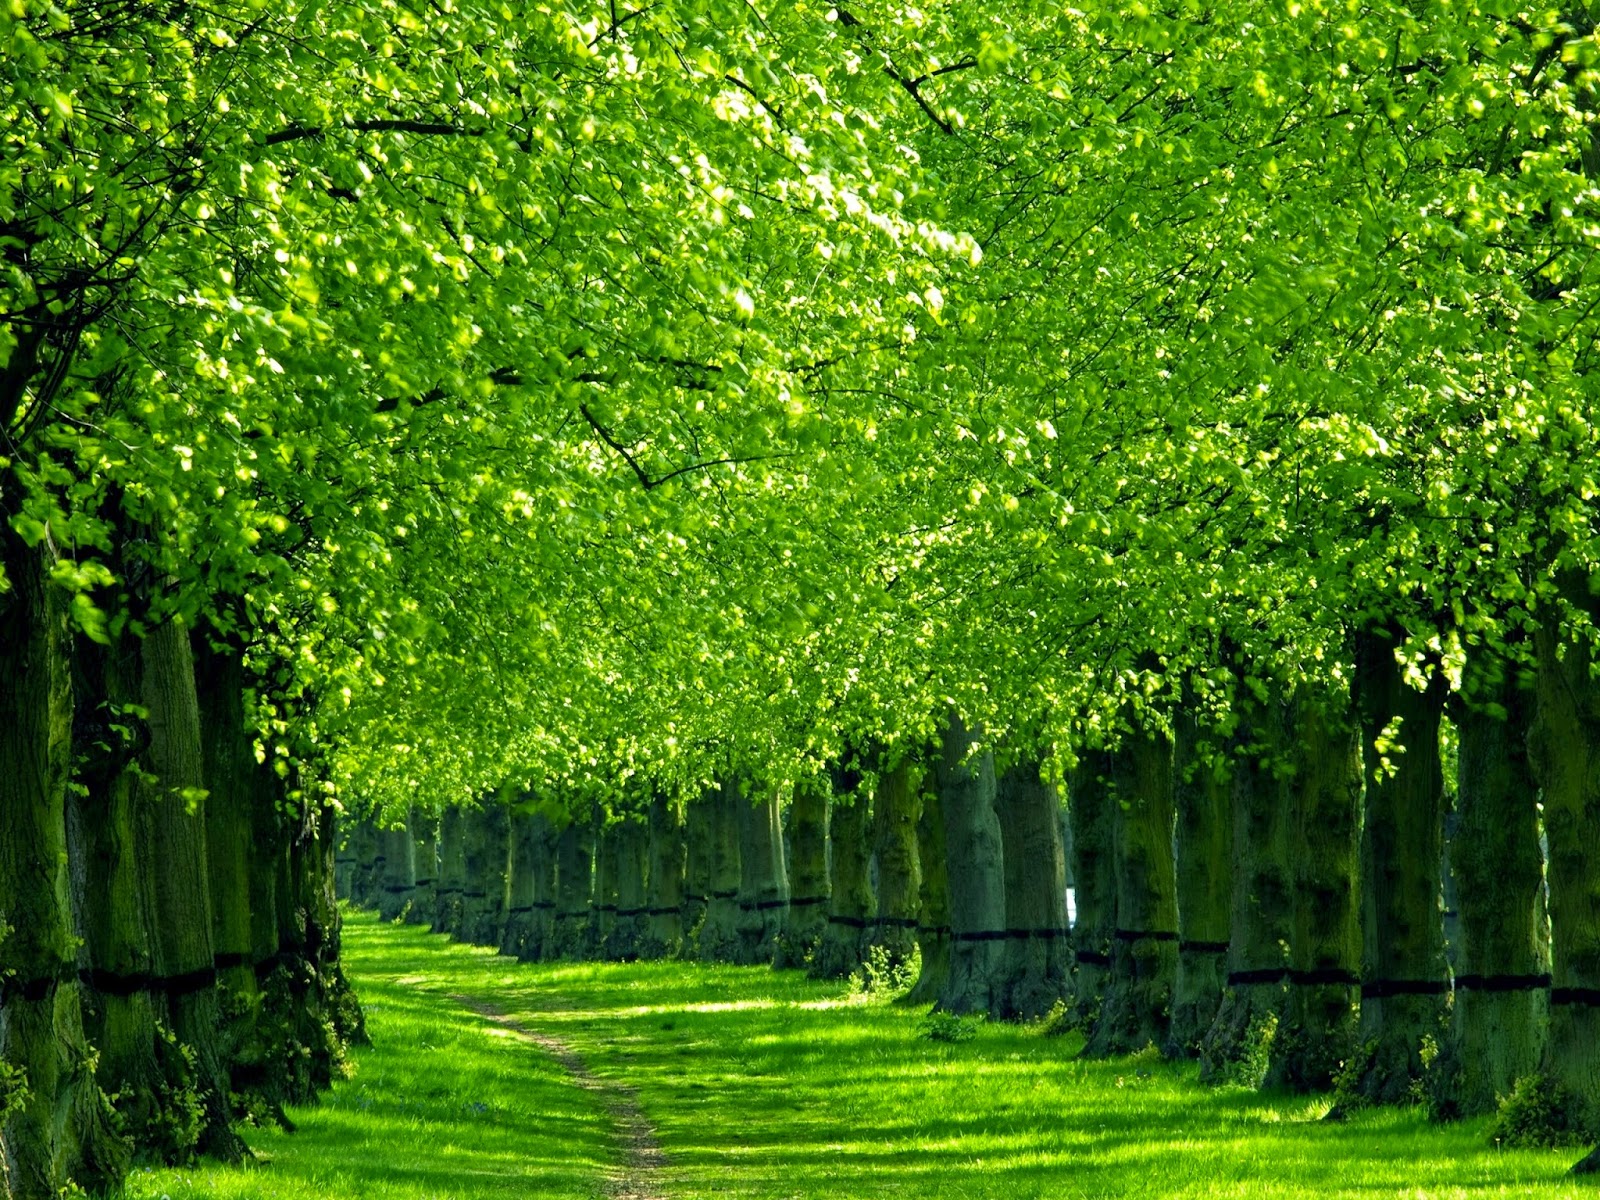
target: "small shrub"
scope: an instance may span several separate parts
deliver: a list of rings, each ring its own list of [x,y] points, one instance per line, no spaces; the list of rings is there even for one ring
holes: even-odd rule
[[[1531,1075],[1518,1080],[1510,1094],[1502,1099],[1489,1135],[1504,1147],[1552,1148],[1576,1145],[1584,1142],[1583,1130],[1575,1118],[1573,1098],[1561,1085],[1543,1075]]]
[[[976,1037],[983,1018],[976,1016],[962,1016],[937,1010],[930,1013],[921,1023],[919,1028],[922,1036],[934,1041],[950,1043],[960,1043],[969,1041]]]
[[[874,946],[869,949],[867,960],[851,975],[851,993],[877,999],[890,999],[910,989],[915,983],[920,973],[920,950],[915,950],[907,957],[894,956],[884,946]]]

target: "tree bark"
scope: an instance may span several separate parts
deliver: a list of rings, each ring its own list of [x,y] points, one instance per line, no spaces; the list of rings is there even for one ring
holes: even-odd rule
[[[684,819],[685,852],[684,889],[681,920],[682,952],[687,956],[697,956],[700,936],[704,923],[711,886],[716,810],[721,793],[714,787],[687,801]]]
[[[808,971],[812,978],[839,978],[850,975],[862,963],[866,931],[874,903],[869,873],[868,832],[870,824],[867,798],[861,793],[861,776],[853,770],[838,769],[834,774],[830,826],[829,901],[827,922]]]
[[[1073,773],[1069,797],[1069,821],[1071,832],[1075,915],[1072,932],[1074,964],[1072,1016],[1074,1025],[1087,1032],[1097,1023],[1110,979],[1112,938],[1115,927],[1115,856],[1113,850],[1113,812],[1117,804],[1111,786],[1112,763],[1110,754],[1100,750],[1084,750]]]
[[[997,782],[996,807],[1001,832],[1004,878],[1006,939],[1002,945],[999,1017],[1028,1019],[1044,1016],[1070,995],[1070,938],[1065,909],[1065,861],[1060,829],[1060,804],[1055,790],[1041,780],[1038,762],[1027,762],[1006,770]]]
[[[789,810],[790,882],[791,894],[774,960],[777,967],[808,967],[826,928],[830,890],[828,867],[829,788],[825,780],[805,780],[797,785]]]
[[[917,946],[916,935],[920,905],[920,873],[916,829],[923,770],[907,758],[881,773],[876,791],[872,819],[873,852],[877,863],[876,912],[866,938],[866,952],[880,948],[891,968],[908,963]]]
[[[1243,684],[1236,699],[1240,725],[1234,737],[1231,796],[1233,872],[1226,988],[1217,1018],[1201,1042],[1202,1081],[1235,1082],[1251,1087],[1263,1086],[1286,999],[1293,917],[1293,868],[1290,861],[1291,801],[1293,764],[1285,701],[1278,690],[1259,700]]]
[[[508,807],[497,795],[486,796],[480,807],[467,811],[464,815],[463,845],[465,871],[460,939],[470,944],[499,947],[503,931],[506,885],[510,849],[510,824]]]
[[[10,1200],[53,1200],[73,1184],[92,1190],[119,1188],[128,1166],[128,1146],[113,1129],[110,1107],[90,1067],[92,1053],[84,1038],[69,890],[65,798],[71,767],[72,702],[66,596],[47,581],[55,557],[48,541],[39,548],[24,547],[0,518],[0,563],[11,589],[0,595],[0,960],[13,975],[0,985],[0,1063],[26,1091],[25,1097],[0,1082],[0,1175]]]
[[[997,1012],[1000,1006],[1005,906],[1003,846],[995,804],[996,784],[992,750],[972,755],[980,734],[967,728],[959,714],[952,709],[943,732],[938,775],[945,826],[952,935],[949,975],[938,1001],[939,1009],[957,1014]]]
[[[510,816],[510,867],[508,875],[506,913],[500,948],[500,953],[526,961],[536,961],[538,956],[535,942],[537,879],[545,865],[540,860],[542,848],[538,816],[525,811],[513,811]]]
[[[943,808],[935,781],[925,778],[917,825],[918,849],[920,871],[918,943],[921,957],[920,975],[906,997],[907,1003],[936,1003],[948,980],[951,937],[950,908]]]
[[[613,961],[637,961],[646,935],[649,913],[647,893],[649,858],[649,831],[644,817],[629,814],[617,824],[617,908],[613,929],[607,944],[607,958]]]
[[[765,786],[753,802],[738,788],[734,802],[739,824],[740,878],[737,901],[739,945],[735,961],[748,965],[773,963],[788,907],[789,892],[783,844],[779,791]]]
[[[405,825],[383,828],[379,834],[383,860],[383,868],[377,896],[377,910],[384,920],[396,920],[408,913],[415,901],[416,881],[415,843],[410,831]]]
[[[1341,1065],[1356,1054],[1361,936],[1359,877],[1362,788],[1360,729],[1346,696],[1302,693],[1294,704],[1295,775],[1290,840],[1293,869],[1294,907],[1287,1000],[1271,1058],[1267,1082],[1306,1091],[1332,1088]]]
[[[666,797],[658,794],[652,802],[649,819],[648,923],[640,949],[640,958],[655,959],[675,957],[681,952],[684,942],[684,926],[683,919],[687,844],[684,823],[677,806]]]
[[[437,905],[432,926],[432,932],[454,934],[462,927],[463,895],[466,885],[465,830],[465,814],[461,808],[453,806],[444,810],[439,819],[438,838],[438,871],[435,889]]]
[[[1373,1103],[1401,1103],[1414,1098],[1424,1073],[1423,1040],[1442,1037],[1448,981],[1443,942],[1441,881],[1444,793],[1438,738],[1446,685],[1436,674],[1424,693],[1407,686],[1391,640],[1366,632],[1357,637],[1357,669],[1363,713],[1366,792],[1362,851],[1363,975],[1360,1038],[1368,1057],[1357,1088],[1360,1096]]]
[[[413,903],[405,918],[409,924],[431,924],[438,909],[438,817],[413,806],[409,815],[408,826],[413,842],[413,858],[415,873]]]
[[[1548,1038],[1542,1055],[1542,1073],[1569,1097],[1572,1126],[1600,1138],[1600,687],[1593,677],[1592,654],[1581,641],[1565,639],[1557,629],[1547,624],[1535,639],[1538,668],[1534,719],[1528,749],[1541,788],[1548,856],[1552,986]]]
[[[1174,820],[1171,741],[1165,734],[1140,731],[1131,735],[1113,758],[1114,807],[1112,811],[1116,920],[1112,946],[1112,977],[1097,1020],[1083,1053],[1094,1056],[1134,1052],[1166,1041],[1178,953],[1175,866],[1172,847]]]
[[[745,803],[735,782],[725,781],[715,792],[711,802],[711,850],[706,912],[697,940],[697,956],[701,961],[720,962],[737,962],[741,947],[738,900],[741,871],[739,834],[740,822],[739,805]]]
[[[1176,713],[1174,747],[1175,852],[1179,942],[1171,1024],[1164,1052],[1174,1058],[1198,1056],[1201,1043],[1219,1013],[1226,982],[1232,887],[1232,843],[1231,776],[1224,763],[1201,758],[1201,732],[1192,713],[1186,709]]]
[[[608,944],[615,929],[618,904],[618,877],[620,862],[620,826],[597,812],[593,900],[588,924],[586,957],[601,959],[609,957]]]

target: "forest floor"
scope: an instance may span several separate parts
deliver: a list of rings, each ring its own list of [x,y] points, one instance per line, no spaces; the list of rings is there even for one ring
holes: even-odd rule
[[[139,1170],[127,1186],[133,1200],[506,1200],[881,1197],[914,1198],[1282,1197],[1359,1198],[1600,1197],[1600,1188],[1562,1178],[1578,1151],[1503,1151],[1488,1143],[1484,1120],[1434,1127],[1416,1109],[1366,1111],[1341,1124],[1323,1122],[1327,1099],[1201,1087],[1193,1064],[1168,1064],[1151,1054],[1106,1062],[1078,1062],[1079,1037],[1046,1035],[1040,1026],[971,1023],[942,1028],[967,1040],[932,1040],[926,1012],[791,972],[684,964],[521,964],[363,913],[350,913],[345,928],[346,966],[366,1006],[374,1046],[356,1053],[352,1075],[315,1107],[294,1111],[300,1132],[249,1131],[259,1161],[245,1167]]]

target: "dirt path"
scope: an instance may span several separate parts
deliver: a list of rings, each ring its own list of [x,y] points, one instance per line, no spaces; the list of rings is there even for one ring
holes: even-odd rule
[[[623,1163],[609,1174],[606,1193],[614,1200],[666,1200],[656,1181],[666,1159],[632,1089],[597,1077],[574,1050],[559,1038],[529,1028],[489,1004],[470,996],[454,994],[452,999],[523,1040],[535,1044],[557,1061],[579,1086],[597,1096],[613,1122]]]

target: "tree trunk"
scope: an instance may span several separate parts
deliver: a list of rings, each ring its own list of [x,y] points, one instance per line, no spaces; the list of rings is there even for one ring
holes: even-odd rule
[[[640,950],[640,958],[655,959],[674,957],[681,952],[684,942],[683,912],[684,908],[686,843],[684,823],[677,806],[659,793],[652,802],[649,819],[648,922]]]
[[[1176,714],[1174,746],[1175,851],[1179,941],[1171,1023],[1164,1051],[1170,1058],[1196,1057],[1219,1012],[1226,982],[1232,887],[1231,775],[1223,763],[1201,758],[1200,731],[1192,713],[1185,709]]]
[[[737,928],[740,942],[735,961],[748,965],[773,963],[788,907],[789,891],[784,853],[779,791],[765,786],[753,803],[739,787],[734,801],[739,823],[740,867]]]
[[[1075,914],[1072,937],[1075,964],[1072,1011],[1073,1023],[1087,1033],[1098,1021],[1110,978],[1112,937],[1115,927],[1115,857],[1113,851],[1113,812],[1117,804],[1111,788],[1112,756],[1101,750],[1084,750],[1073,773],[1069,797],[1069,821],[1071,832]]]
[[[619,825],[606,819],[604,814],[598,814],[595,856],[594,892],[587,935],[587,958],[602,959],[608,957],[607,947],[615,926],[618,903],[618,881],[620,840]]]
[[[358,906],[371,909],[378,907],[385,864],[384,848],[381,836],[372,815],[362,819],[355,827],[352,839],[356,858],[353,876],[351,901]]]
[[[0,1178],[9,1200],[53,1200],[73,1184],[95,1191],[119,1187],[127,1168],[128,1147],[112,1127],[110,1107],[93,1073],[91,1051],[84,1038],[70,899],[64,799],[71,767],[73,717],[66,596],[47,582],[54,556],[48,542],[38,550],[24,547],[0,518],[0,563],[11,589],[0,594],[0,959],[13,974],[0,985]]]
[[[1201,1042],[1202,1081],[1235,1082],[1252,1088],[1264,1085],[1287,994],[1290,940],[1292,935],[1294,873],[1290,858],[1291,805],[1293,764],[1285,701],[1275,689],[1266,700],[1256,700],[1244,684],[1236,700],[1240,723],[1234,739],[1231,796],[1233,873],[1226,989],[1216,1020]]]
[[[509,810],[497,795],[485,797],[481,806],[465,813],[463,835],[465,875],[463,893],[462,927],[458,937],[469,944],[499,947],[503,930],[506,881],[510,853]]]
[[[1060,804],[1055,790],[1040,779],[1039,764],[1030,761],[1008,769],[997,782],[996,807],[1001,832],[1004,876],[1006,940],[1002,944],[999,1017],[1028,1019],[1043,1016],[1066,999],[1070,991],[1071,958],[1065,904],[1065,860],[1060,831]]]
[[[557,837],[557,887],[552,938],[552,958],[577,959],[585,956],[593,886],[594,826],[588,818],[574,817]]]
[[[510,869],[508,874],[506,916],[500,947],[500,953],[526,961],[537,961],[534,939],[537,877],[541,869],[539,817],[525,811],[513,811],[510,817]]]
[[[992,751],[971,755],[980,733],[968,730],[958,713],[952,710],[943,734],[938,775],[945,828],[952,935],[949,975],[938,1001],[939,1009],[957,1014],[994,1012],[999,1010],[1005,916],[1005,872],[1000,826],[995,810],[996,785]]]
[[[1294,704],[1295,775],[1290,840],[1293,867],[1294,907],[1287,1000],[1272,1053],[1267,1082],[1306,1091],[1331,1089],[1341,1065],[1355,1056],[1361,955],[1361,920],[1358,883],[1362,794],[1360,730],[1346,696],[1317,696],[1303,691]]]
[[[646,935],[649,910],[647,895],[649,852],[649,834],[645,818],[630,814],[617,825],[617,907],[614,926],[607,944],[607,958],[613,961],[636,962]]]
[[[808,967],[826,927],[830,889],[828,871],[829,788],[825,780],[802,780],[796,787],[789,811],[790,880],[791,894],[773,965],[780,967]]]
[[[861,777],[856,771],[840,769],[834,773],[833,790],[835,799],[830,814],[829,904],[827,922],[810,965],[809,976],[820,979],[839,978],[852,974],[863,960],[865,936],[874,902],[869,873],[868,834],[870,822],[868,801],[861,791]]]
[[[392,921],[403,917],[415,902],[416,876],[415,843],[410,831],[405,825],[382,829],[379,836],[384,864],[377,899],[378,912],[383,919]]]
[[[1541,788],[1548,855],[1552,987],[1548,1039],[1544,1048],[1542,1072],[1570,1098],[1569,1123],[1592,1138],[1600,1136],[1600,689],[1592,675],[1592,655],[1580,640],[1563,641],[1555,629],[1546,626],[1537,637],[1538,670],[1534,722],[1527,748]]]
[[[921,960],[919,977],[905,998],[909,1004],[936,1003],[948,980],[951,942],[950,907],[943,807],[935,780],[924,779],[917,826],[920,872],[918,941]]]
[[[1166,1041],[1177,958],[1177,909],[1173,838],[1174,826],[1172,745],[1166,734],[1140,731],[1131,735],[1113,758],[1113,834],[1116,922],[1113,938],[1111,983],[1084,1052],[1092,1056],[1134,1052]]]
[[[711,851],[706,913],[698,937],[697,956],[701,961],[722,962],[737,962],[740,951],[738,892],[741,878],[739,806],[745,803],[736,784],[724,781],[712,798]]]
[[[684,813],[685,845],[684,893],[681,919],[682,951],[687,957],[697,955],[711,888],[717,806],[720,798],[719,790],[713,788],[688,801]]]
[[[866,939],[867,953],[879,947],[892,968],[909,962],[917,946],[916,935],[920,905],[920,874],[916,829],[923,771],[908,758],[880,774],[874,802],[872,839],[877,868],[876,913]]]
[[[405,920],[413,924],[432,924],[438,909],[438,817],[413,806],[409,815],[408,826],[413,842],[413,859],[415,870],[414,900]]]
[[[438,871],[435,889],[437,906],[432,925],[432,932],[455,934],[462,926],[463,901],[466,879],[464,812],[458,807],[453,806],[444,810],[439,819],[438,836]]]
[[[1358,636],[1357,669],[1363,709],[1366,792],[1362,851],[1363,973],[1360,1040],[1370,1052],[1358,1085],[1359,1096],[1373,1103],[1401,1103],[1413,1098],[1424,1071],[1422,1056],[1425,1038],[1442,1038],[1447,982],[1441,911],[1441,875],[1444,790],[1438,740],[1446,684],[1436,674],[1424,693],[1407,686],[1392,642],[1369,632]]]

